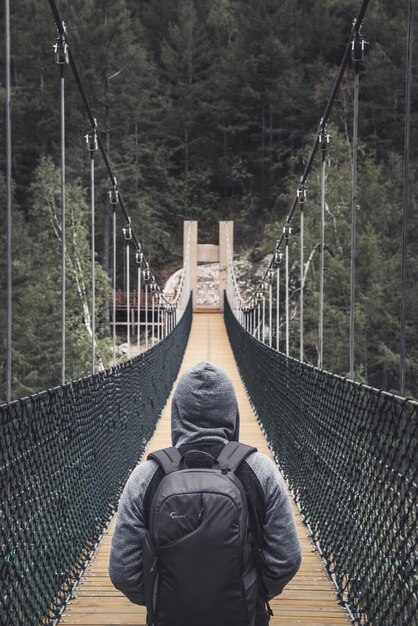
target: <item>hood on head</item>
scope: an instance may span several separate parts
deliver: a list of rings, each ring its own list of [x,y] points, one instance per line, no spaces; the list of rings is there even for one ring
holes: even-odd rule
[[[237,400],[234,388],[230,379],[223,370],[207,362],[202,362],[188,369],[179,380],[172,401],[172,445],[177,446],[187,443],[206,441],[220,442],[237,441],[239,436],[239,416]]]

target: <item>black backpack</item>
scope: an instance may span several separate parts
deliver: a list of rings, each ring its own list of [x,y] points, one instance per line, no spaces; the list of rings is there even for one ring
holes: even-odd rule
[[[182,456],[177,448],[167,448],[148,455],[161,466],[165,474],[156,491],[151,504],[148,530],[144,545],[144,586],[148,626],[254,626],[258,586],[257,572],[252,553],[253,547],[249,531],[247,499],[241,483],[234,473],[244,459],[257,449],[234,441],[230,442],[223,449],[211,468],[189,467],[188,461],[196,451],[191,451]],[[200,455],[211,456],[200,451]]]

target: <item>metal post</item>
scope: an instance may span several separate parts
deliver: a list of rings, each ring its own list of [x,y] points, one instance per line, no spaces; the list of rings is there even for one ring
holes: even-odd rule
[[[12,202],[12,155],[11,132],[11,68],[10,45],[10,4],[9,0],[5,0],[5,66],[6,110],[6,136],[7,200],[7,344],[6,401],[11,403],[12,395],[12,292],[13,286],[12,279],[12,229],[13,225]]]

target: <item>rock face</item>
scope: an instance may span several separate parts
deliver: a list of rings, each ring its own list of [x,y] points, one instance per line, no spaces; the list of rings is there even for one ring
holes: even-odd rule
[[[199,264],[197,270],[197,286],[196,303],[199,305],[206,305],[219,306],[219,263]],[[164,287],[164,294],[170,298],[174,298],[180,286],[183,270],[181,269],[169,277]]]
[[[204,305],[219,306],[219,263],[209,263],[207,264],[198,265],[197,278],[197,290],[196,301],[197,305]]]
[[[219,306],[219,263],[207,263],[198,265],[197,272],[197,290],[196,301],[197,305]],[[263,276],[271,260],[271,255],[267,255],[257,264],[244,260],[240,260],[234,261],[234,265],[238,287],[243,298],[248,298],[254,288],[259,282]],[[180,285],[183,270],[181,268],[171,276],[167,281],[163,291],[169,298],[174,298]]]

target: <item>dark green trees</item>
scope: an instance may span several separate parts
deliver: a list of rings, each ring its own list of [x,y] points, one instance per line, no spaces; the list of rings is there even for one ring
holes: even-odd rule
[[[256,245],[271,251],[304,166],[306,136],[315,133],[358,8],[346,0],[277,1],[273,0],[60,0],[59,7],[91,107],[135,229],[157,271],[181,265],[182,219],[198,219],[204,241],[215,240],[218,219],[234,219],[237,247],[244,251]],[[53,180],[59,160],[59,72],[51,54],[55,31],[48,3],[23,0],[12,8],[13,146],[16,225],[26,244],[15,249],[16,311],[15,361],[21,392],[56,383],[55,364],[48,379],[37,357],[45,350],[50,364],[59,361],[59,346],[50,334],[53,324],[39,331],[38,317],[59,317],[58,239],[40,180]],[[371,46],[361,76],[360,135],[364,147],[360,167],[358,314],[358,376],[372,384],[395,390],[398,353],[400,178],[403,143],[403,106],[405,7],[383,0],[370,5],[363,33]],[[347,307],[350,185],[351,83],[345,80],[334,112],[327,222],[326,345],[338,347],[325,354],[325,366],[346,374]],[[81,268],[88,273],[90,246],[88,197],[89,159],[83,138],[90,126],[70,71],[66,68],[67,179],[78,236]],[[107,172],[97,159],[96,236],[97,261],[103,269],[97,315],[101,319],[112,250]],[[90,287],[82,288],[75,275],[68,316],[76,335],[69,361],[74,375],[88,370],[88,315],[81,304]],[[317,362],[317,255],[314,251],[306,280],[307,358]],[[308,185],[307,223],[314,229],[307,237],[307,257],[318,244],[318,213],[309,214],[318,181],[316,171]],[[418,331],[412,317],[407,326],[411,381],[414,377]],[[411,216],[410,277],[411,287],[416,277],[416,219]],[[118,256],[117,282],[123,288],[124,260]],[[409,311],[417,305],[414,291],[410,288]],[[4,322],[5,302],[3,283],[0,312]],[[49,253],[42,259],[40,238]],[[106,319],[99,336],[106,335]]]

